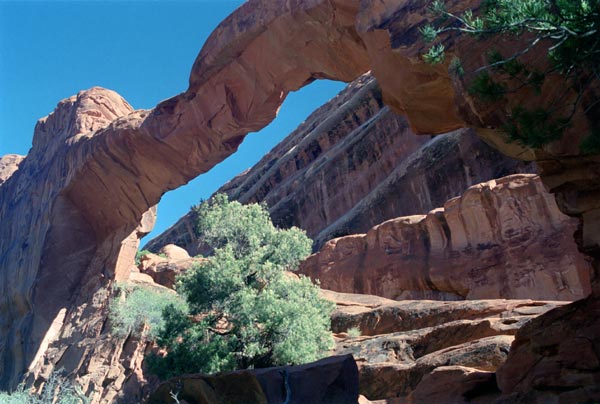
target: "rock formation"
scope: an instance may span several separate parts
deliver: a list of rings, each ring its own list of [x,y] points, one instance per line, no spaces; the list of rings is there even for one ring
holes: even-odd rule
[[[136,229],[144,213],[158,202],[161,195],[206,171],[235,151],[245,135],[262,127],[272,120],[288,92],[297,89],[315,79],[327,77],[349,82],[368,70],[368,58],[354,28],[358,4],[347,5],[318,1],[288,3],[283,2],[247,3],[214,32],[201,52],[193,68],[188,91],[164,102],[151,111],[135,111],[116,93],[96,88],[61,102],[55,112],[37,124],[32,151],[0,189],[0,269],[0,388],[15,387],[28,368],[36,374],[45,374],[55,365],[80,376],[79,380],[95,402],[112,400],[102,395],[114,387],[115,380],[131,378],[127,372],[109,376],[110,365],[117,358],[100,343],[109,331],[104,327],[110,287],[113,281],[126,279],[137,248]],[[332,50],[324,57],[318,57],[326,47]],[[267,62],[272,56],[279,61],[275,64]]]
[[[533,97],[530,89],[522,88],[500,102],[479,102],[467,90],[481,62],[481,58],[489,49],[512,50],[519,46],[518,42],[501,40],[491,37],[485,40],[468,36],[455,37],[451,32],[442,35],[442,42],[452,46],[444,64],[428,65],[421,57],[425,49],[417,30],[432,18],[427,9],[427,5],[417,0],[369,0],[361,2],[356,27],[367,50],[373,73],[382,89],[384,102],[397,112],[405,115],[416,134],[446,132],[466,125],[475,128],[479,136],[507,155],[522,159],[536,161],[543,181],[556,196],[559,207],[565,214],[582,218],[582,227],[577,236],[579,247],[594,257],[600,257],[600,181],[600,157],[596,155],[584,155],[579,149],[580,141],[599,125],[599,82],[593,81],[582,96],[584,100],[575,111],[573,125],[567,129],[563,137],[549,145],[536,150],[508,142],[500,129],[510,109],[518,105],[528,108],[539,106],[540,101],[555,98],[558,86],[554,85],[560,79],[554,76],[543,86],[540,97]],[[446,3],[450,11],[458,12],[467,9],[477,9],[480,0],[465,0]],[[523,61],[544,61],[546,49],[542,45],[527,54]],[[460,59],[465,75],[453,75],[447,67],[454,55]],[[566,93],[561,101],[567,106],[578,94]],[[593,268],[598,271],[598,263]]]
[[[22,162],[25,157],[19,155],[13,154],[10,154],[0,157],[0,185],[6,181],[18,168],[20,163]]]
[[[533,172],[533,165],[506,157],[493,149],[478,138],[472,130],[460,130],[431,139],[427,136],[414,136],[405,117],[394,113],[383,103],[380,89],[370,73],[354,81],[337,96],[314,112],[293,132],[250,169],[232,180],[218,190],[243,203],[266,202],[275,225],[285,228],[297,226],[307,231],[318,249],[329,239],[345,235],[365,232],[373,226],[390,218],[427,212],[462,192],[470,185],[518,172]],[[149,242],[144,248],[155,252],[164,245],[173,243],[185,247],[193,256],[201,252],[195,232],[195,213],[191,211],[165,232]]]
[[[598,371],[600,364],[600,354],[598,348],[600,341],[600,299],[594,295],[587,298],[556,309],[527,323],[517,333],[505,364],[499,368],[497,374],[498,384],[504,394],[500,403],[529,402],[536,400],[540,402],[557,402],[574,403],[597,402],[600,397],[600,378]]]
[[[350,354],[322,359],[315,362],[297,366],[278,367],[241,371],[213,376],[199,375],[188,375],[174,378],[162,384],[150,397],[148,404],[158,404],[175,403],[171,396],[170,392],[178,392],[179,399],[194,403],[245,403],[250,404],[285,403],[320,403],[355,404],[358,397],[358,373],[356,364]]]
[[[166,256],[164,257],[150,253],[141,257],[139,271],[150,276],[155,283],[174,289],[176,277],[190,268],[195,264],[202,262],[202,258],[191,258],[184,249],[171,244],[165,246],[160,250]],[[173,250],[178,253],[173,254]]]
[[[447,201],[442,208],[436,209],[426,214],[392,219],[374,227],[365,234],[353,235],[331,240],[318,253],[311,256],[302,264],[300,272],[320,281],[323,288],[341,292],[373,294],[394,299],[435,299],[446,300],[491,298],[573,300],[583,298],[590,293],[591,265],[579,252],[571,236],[577,230],[577,220],[560,213],[553,197],[546,192],[538,176],[530,174],[517,174],[470,187],[462,196]]]
[[[438,395],[440,402],[453,402],[460,403],[485,398],[484,402],[491,402],[502,394],[495,381],[495,370],[505,362],[514,336],[521,327],[528,328],[529,321],[555,308],[566,309],[566,303],[523,300],[483,300],[459,302],[412,301],[394,301],[374,296],[349,294],[323,291],[324,297],[337,303],[337,309],[332,316],[332,328],[339,333],[335,354],[352,354],[358,363],[360,378],[360,394],[371,400],[400,399],[404,402],[420,403],[423,397]],[[343,332],[353,327],[360,328],[361,336],[350,337]],[[449,378],[456,384],[447,392],[442,391]]]
[[[591,84],[564,139],[539,150],[527,150],[515,144],[507,144],[498,128],[510,105],[535,103],[526,92],[513,93],[505,106],[476,103],[465,90],[471,77],[450,77],[446,64],[426,65],[420,56],[424,49],[417,29],[427,21],[426,3],[415,0],[300,0],[282,1],[250,0],[224,21],[212,34],[193,65],[188,90],[148,111],[135,111],[116,93],[96,88],[62,101],[54,113],[38,122],[31,151],[0,189],[0,388],[15,387],[28,369],[33,377],[46,374],[54,367],[62,367],[81,382],[94,402],[110,401],[136,383],[129,364],[119,363],[121,343],[112,339],[105,319],[112,281],[126,279],[135,255],[138,234],[147,230],[138,226],[145,212],[154,206],[165,192],[183,184],[233,153],[246,134],[260,129],[273,119],[286,94],[322,77],[349,82],[371,69],[383,91],[383,100],[395,112],[406,116],[414,133],[438,134],[469,126],[506,154],[539,161],[542,181],[555,193],[562,211],[581,219],[581,228],[575,236],[580,248],[593,257],[596,272],[600,261],[600,156],[582,156],[577,148],[580,139],[598,124],[597,82]],[[471,70],[490,43],[468,37],[451,39],[467,73]],[[549,317],[548,331],[557,324],[569,328],[569,319]],[[479,1],[455,1],[449,6],[463,9],[479,5]],[[535,340],[521,342],[520,350],[535,353]],[[552,85],[542,88],[542,97],[551,96],[556,90]],[[535,387],[541,392],[552,378],[548,377]],[[583,318],[593,315],[585,305],[581,310]],[[546,338],[544,329],[535,338]],[[591,377],[598,374],[596,368],[590,370]]]

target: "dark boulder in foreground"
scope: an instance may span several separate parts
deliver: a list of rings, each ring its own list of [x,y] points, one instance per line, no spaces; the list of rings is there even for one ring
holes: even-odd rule
[[[174,378],[161,384],[148,400],[149,404],[177,403],[173,397],[176,393],[179,402],[185,401],[191,404],[236,403],[255,404],[295,404],[307,403],[318,404],[355,404],[358,400],[358,370],[352,354],[325,358],[308,364],[239,371],[209,376],[200,374],[186,375]]]

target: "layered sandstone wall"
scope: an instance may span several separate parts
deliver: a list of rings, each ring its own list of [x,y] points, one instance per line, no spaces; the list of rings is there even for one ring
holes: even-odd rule
[[[111,401],[124,380],[129,380],[134,376],[127,367],[110,368],[118,360],[102,341],[113,344],[106,321],[107,308],[112,282],[127,279],[137,246],[137,227],[144,213],[157,203],[162,194],[183,184],[216,164],[235,151],[245,135],[261,128],[273,119],[287,93],[323,76],[350,82],[368,70],[368,58],[354,28],[354,18],[359,5],[317,1],[246,4],[213,34],[203,49],[193,70],[188,91],[163,102],[151,111],[135,111],[115,93],[97,88],[84,92],[60,103],[55,112],[38,124],[32,151],[0,189],[0,306],[0,388],[15,387],[28,369],[35,375],[46,375],[56,366],[77,377],[94,402]],[[332,50],[324,57],[318,57],[326,47]],[[280,55],[276,64],[268,62],[275,55]]]
[[[301,265],[300,272],[320,281],[323,288],[341,292],[371,294],[394,299],[433,299],[440,300],[504,298],[517,299],[578,300],[590,294],[591,264],[579,251],[571,235],[577,230],[578,221],[560,212],[553,197],[545,189],[537,175],[518,174],[472,186],[461,196],[447,201],[442,208],[433,210],[427,214],[395,218],[374,227],[365,233],[330,240],[318,253],[311,256]]]
[[[300,226],[315,241],[314,248],[318,249],[331,238],[362,232],[381,222],[395,217],[423,213],[435,208],[474,184],[514,173],[535,171],[534,165],[504,156],[480,140],[472,130],[460,130],[434,137],[414,135],[406,118],[393,112],[383,103],[380,89],[372,74],[367,74],[354,81],[337,96],[310,115],[305,122],[276,146],[253,167],[233,179],[218,190],[243,203],[266,202],[272,219],[278,227]],[[168,244],[175,244],[185,248],[192,256],[201,252],[195,229],[195,215],[192,210],[169,229],[146,244],[143,249],[155,251]]]
[[[163,193],[189,181],[233,153],[247,133],[256,131],[272,120],[286,95],[319,77],[349,82],[371,69],[383,91],[383,100],[394,112],[405,114],[414,133],[439,134],[470,125],[504,153],[539,161],[542,179],[555,193],[562,211],[581,219],[582,226],[576,237],[579,246],[593,257],[596,271],[600,262],[600,156],[581,154],[576,146],[591,128],[598,127],[597,81],[588,88],[564,139],[536,151],[505,143],[499,127],[510,106],[537,104],[527,91],[512,94],[504,104],[476,103],[465,90],[472,76],[450,77],[447,64],[428,66],[420,57],[425,48],[417,29],[428,21],[427,3],[419,0],[300,0],[282,1],[249,0],[212,33],[192,68],[188,90],[148,111],[135,111],[115,93],[95,89],[61,103],[55,114],[38,125],[32,151],[0,189],[0,388],[15,387],[30,366],[44,374],[57,365],[81,380],[94,402],[111,401],[121,381],[134,379],[131,373],[119,370],[116,375],[110,372],[115,357],[98,351],[98,341],[110,339],[110,327],[106,322],[106,308],[113,280],[126,279],[137,245],[137,227],[144,213],[157,203]],[[448,36],[443,40],[452,41],[467,73],[472,72],[491,43],[473,38]],[[456,10],[478,6],[478,0],[449,3]],[[542,97],[555,96],[556,88],[550,84],[542,89]],[[569,327],[568,319],[548,319],[551,323]],[[534,342],[523,342],[521,349],[535,351]],[[592,315],[590,308],[582,308],[584,314]],[[539,59],[539,51],[528,56]]]

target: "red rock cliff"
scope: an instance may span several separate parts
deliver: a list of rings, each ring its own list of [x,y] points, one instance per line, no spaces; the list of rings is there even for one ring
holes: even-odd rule
[[[189,91],[162,103],[150,111],[134,111],[121,97],[110,91],[93,89],[61,102],[55,112],[37,125],[32,151],[0,189],[0,299],[0,388],[14,387],[28,368],[44,373],[56,365],[79,375],[87,393],[95,392],[94,401],[110,401],[116,385],[132,375],[125,373],[109,374],[113,356],[104,354],[111,351],[99,342],[111,331],[104,328],[110,287],[113,281],[126,278],[138,244],[132,240],[144,212],[157,203],[163,193],[185,183],[234,152],[246,133],[260,129],[272,120],[287,94],[321,76],[350,81],[368,70],[368,58],[354,28],[358,4],[316,1],[247,3],[215,31],[201,52],[193,69]],[[326,48],[332,49],[325,56],[321,51]],[[274,56],[279,63],[268,62]]]
[[[235,178],[218,190],[243,203],[266,202],[274,223],[281,227],[297,226],[306,230],[308,235],[315,240],[316,250],[331,238],[367,231],[371,227],[385,220],[400,216],[423,213],[441,205],[447,200],[462,193],[468,186],[516,172],[533,172],[533,165],[504,156],[483,142],[471,130],[460,130],[432,138],[428,136],[416,136],[410,129],[406,118],[393,112],[383,102],[378,84],[369,73],[354,81],[337,96],[310,115],[307,120],[281,142],[253,167]],[[185,248],[193,255],[198,254],[198,241],[194,231],[196,217],[190,212],[169,229],[148,243],[144,248],[155,251],[168,244],[175,243]]]
[[[546,192],[538,176],[521,174],[514,175],[472,186],[461,196],[447,201],[442,208],[436,209],[427,214],[395,218],[374,227],[365,234],[359,234],[331,240],[317,253],[308,258],[301,266],[300,271],[321,282],[323,288],[340,292],[370,294],[396,299],[521,299],[574,300],[583,298],[590,293],[591,266],[578,251],[572,236],[578,221],[568,217],[559,211],[553,197]]]
[[[445,133],[468,125],[505,152],[540,161],[542,179],[556,194],[561,210],[582,220],[577,244],[594,258],[596,271],[600,260],[600,157],[580,155],[575,146],[591,126],[598,126],[596,110],[584,113],[597,99],[597,82],[593,83],[575,117],[576,123],[562,140],[541,150],[525,150],[505,143],[498,129],[498,117],[507,111],[502,106],[476,104],[466,93],[464,79],[450,78],[446,65],[429,66],[420,59],[424,48],[416,29],[427,21],[427,2],[416,0],[303,0],[279,1],[251,0],[226,19],[211,35],[193,66],[188,90],[148,111],[135,111],[115,93],[95,89],[63,102],[54,114],[38,125],[32,151],[0,189],[0,388],[15,387],[26,369],[41,366],[45,371],[59,365],[78,375],[96,402],[114,399],[117,384],[132,376],[125,373],[109,374],[112,357],[94,355],[99,340],[106,337],[105,316],[110,287],[114,279],[126,279],[136,246],[134,240],[141,217],[167,191],[180,186],[234,152],[246,133],[258,130],[272,120],[287,93],[322,77],[349,82],[371,69],[383,90],[383,99],[396,113],[404,113],[415,133]],[[475,43],[473,38],[459,38],[454,42],[468,72],[489,44]],[[449,6],[463,9],[479,5],[478,1],[454,1]],[[532,102],[523,94],[514,94],[509,103]],[[554,318],[549,321],[568,327],[568,318]],[[541,94],[546,97],[557,90],[547,85]],[[533,349],[524,342],[520,349]],[[535,385],[542,390],[550,385]]]

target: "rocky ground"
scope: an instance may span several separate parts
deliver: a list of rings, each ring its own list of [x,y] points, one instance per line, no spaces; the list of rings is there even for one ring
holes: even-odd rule
[[[430,399],[434,402],[490,402],[502,393],[496,384],[495,373],[505,362],[516,332],[530,320],[557,307],[565,306],[565,302],[521,300],[476,300],[448,302],[422,300],[412,301],[395,301],[375,296],[339,293],[323,290],[324,296],[337,303],[337,308],[332,317],[332,329],[338,333],[335,354],[353,354],[359,368],[361,394],[371,400],[385,400],[396,403],[420,403]],[[356,326],[362,331],[360,336],[351,337],[345,331]]]
[[[337,308],[332,315],[332,328],[337,344],[331,355],[352,355],[358,366],[362,402],[399,403],[419,403],[424,401],[462,403],[489,403],[503,396],[496,378],[496,372],[500,368],[505,379],[514,378],[512,364],[505,365],[516,333],[533,319],[553,309],[567,307],[568,302],[518,299],[498,299],[453,301],[419,300],[392,300],[372,295],[345,293],[323,290],[323,296],[336,304]],[[188,269],[201,258],[190,258],[184,249],[169,244],[161,250],[163,257],[151,253],[142,258],[139,268],[133,269],[132,280],[138,281],[146,275],[145,281],[149,285],[155,281],[171,288],[174,276]],[[348,335],[350,329],[357,329],[360,335]]]
[[[61,101],[54,112],[37,122],[32,147],[26,158],[8,155],[0,163],[0,389],[14,389],[24,378],[38,387],[55,368],[63,368],[97,404],[124,398],[140,401],[152,384],[143,371],[142,357],[148,346],[132,338],[114,338],[107,315],[114,284],[136,276],[140,282],[155,282],[150,275],[130,270],[141,238],[152,226],[153,208],[165,192],[181,186],[233,154],[246,135],[271,123],[287,94],[320,78],[351,82],[371,70],[381,91],[381,102],[357,103],[363,117],[387,116],[390,130],[427,136],[408,143],[429,158],[426,165],[399,164],[393,138],[382,137],[380,150],[364,153],[361,147],[347,149],[352,158],[337,154],[335,146],[320,154],[326,138],[307,143],[293,163],[278,155],[272,173],[282,173],[291,168],[303,180],[315,172],[326,177],[314,183],[341,189],[334,172],[353,179],[347,199],[356,207],[337,210],[333,196],[307,184],[307,203],[297,208],[293,204],[300,194],[270,176],[264,180],[284,202],[280,218],[294,217],[297,211],[321,206],[317,222],[326,219],[329,237],[367,231],[367,247],[375,246],[385,253],[385,244],[369,244],[369,229],[384,220],[410,213],[383,216],[374,206],[393,206],[370,191],[385,191],[397,183],[419,195],[406,197],[414,203],[437,200],[426,193],[443,189],[447,175],[451,184],[465,184],[481,170],[468,153],[461,158],[459,141],[448,156],[442,136],[430,141],[427,137],[472,127],[471,135],[507,155],[536,163],[542,184],[552,193],[560,211],[574,219],[558,233],[571,238],[593,271],[588,289],[574,281],[581,267],[575,260],[564,278],[559,267],[532,283],[534,290],[545,283],[554,291],[585,298],[538,315],[517,330],[506,357],[505,353],[512,335],[498,334],[424,348],[417,344],[447,326],[436,322],[409,331],[389,345],[374,337],[364,340],[364,350],[377,353],[360,367],[395,373],[395,386],[385,392],[373,381],[373,391],[364,390],[368,399],[391,395],[393,400],[440,400],[438,385],[468,401],[485,393],[494,368],[501,402],[600,402],[600,319],[598,303],[600,295],[600,155],[584,153],[578,145],[598,124],[598,80],[594,80],[579,93],[564,94],[564,105],[581,98],[561,139],[537,149],[507,141],[501,126],[514,107],[537,108],[540,100],[524,87],[498,102],[480,103],[467,91],[484,54],[494,45],[493,39],[445,34],[441,40],[452,45],[466,75],[450,74],[447,64],[430,65],[421,58],[425,47],[417,30],[431,21],[425,2],[413,0],[311,0],[301,1],[249,0],[217,27],[200,52],[192,68],[188,89],[149,110],[135,110],[115,92],[95,87]],[[507,227],[523,231],[502,233],[497,246],[490,239],[489,223],[497,223],[494,214],[533,212],[511,208],[512,198],[502,205],[474,202],[471,207],[487,207],[474,216],[469,216],[469,202],[458,208],[457,223],[475,218],[472,231],[455,232],[449,209],[423,217],[384,223],[379,229],[397,228],[408,233],[444,217],[449,227],[415,238],[402,236],[388,242],[409,254],[433,247],[448,253],[447,259],[476,257],[493,260],[498,251],[513,251],[542,235],[549,235],[535,251],[560,250],[551,229],[562,224],[534,214],[537,223]],[[468,278],[455,280],[425,262],[414,278],[444,286],[435,290],[452,293],[452,298],[481,297],[472,283],[487,268],[473,268]],[[508,275],[496,297],[527,297],[528,277],[523,285]],[[521,324],[516,309],[505,309],[517,322],[509,324],[482,316],[449,321],[490,321],[481,329],[496,330]],[[542,101],[557,97],[556,77],[550,77],[540,90]],[[449,5],[455,11],[479,7],[479,0],[459,0]],[[544,49],[528,52],[521,62],[545,63]],[[500,274],[510,274],[530,257],[518,254]],[[294,163],[314,158],[324,169],[302,170]],[[341,347],[369,357],[355,339],[344,341]],[[388,285],[390,269],[383,264],[381,275],[369,278]],[[376,167],[374,175],[357,176],[351,167]],[[352,292],[371,292],[360,275]],[[336,224],[346,213],[355,230]],[[452,196],[448,196],[415,214],[423,215]],[[392,243],[412,240],[421,242],[421,249],[412,250],[412,243]],[[391,119],[385,109],[402,116],[404,121]],[[436,257],[415,254],[415,263]],[[336,116],[350,116],[341,103]],[[543,272],[543,264],[534,262],[533,272]],[[373,187],[356,191],[373,178]],[[332,167],[320,155],[339,162]],[[363,123],[347,125],[362,132]],[[484,186],[476,195],[490,197]],[[365,93],[375,90],[365,81]],[[443,146],[425,150],[424,144]]]

